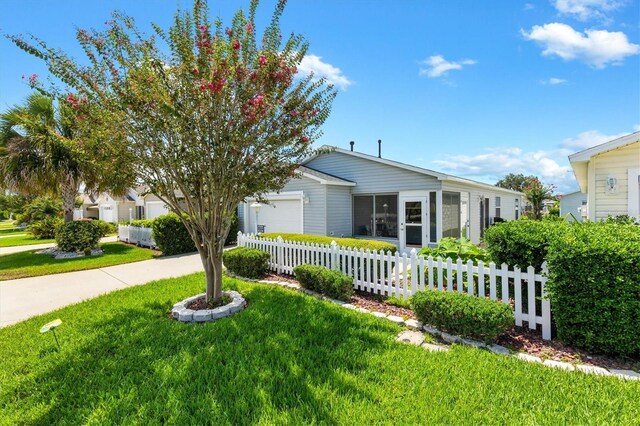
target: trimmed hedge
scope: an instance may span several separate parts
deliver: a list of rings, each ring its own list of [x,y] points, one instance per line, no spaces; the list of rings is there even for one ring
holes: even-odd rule
[[[155,243],[164,255],[173,255],[192,252],[197,250],[194,242],[178,215],[174,213],[170,213],[158,217],[153,220],[151,226]]]
[[[331,270],[325,267],[308,264],[305,264],[294,267],[294,271],[296,278],[304,288],[321,293],[329,297],[345,301],[349,301],[353,293],[353,278],[336,270]]]
[[[96,223],[101,227],[102,231],[102,235],[103,237],[108,235],[109,234],[116,233],[118,229],[117,228],[117,224],[108,222],[101,220],[94,220],[92,221]]]
[[[151,228],[153,224],[154,219],[137,219],[139,220],[134,220],[131,222],[131,226],[138,227]],[[127,224],[128,226],[128,223],[124,223]]]
[[[103,230],[100,224],[90,220],[79,220],[62,224],[57,228],[56,237],[56,243],[59,249],[68,252],[76,252],[89,250],[97,246],[100,239],[103,235]]]
[[[485,231],[484,240],[487,246],[487,250],[492,261],[499,265],[505,263],[511,266],[517,266],[525,268],[531,265],[539,270],[546,259],[550,242],[557,238],[559,234],[573,225],[564,222],[548,221],[537,221],[524,219],[496,224]]]
[[[287,241],[304,242],[308,243],[329,244],[333,241],[340,246],[368,250],[384,250],[385,252],[390,251],[394,254],[397,250],[396,244],[384,241],[352,238],[336,238],[329,236],[312,235],[289,233],[266,233],[258,235],[261,237],[275,239],[280,236]]]
[[[243,247],[234,248],[234,249],[223,251],[223,263],[230,271],[242,277],[249,278],[260,278],[265,274],[268,269],[268,262],[270,258],[270,253],[261,250]]]
[[[500,302],[456,292],[447,292],[427,289],[412,296],[411,301],[412,309],[420,321],[453,334],[481,340],[487,343],[493,342],[509,328],[514,324],[514,316],[510,306]]]
[[[35,239],[50,239],[55,238],[56,234],[56,229],[65,222],[61,219],[57,218],[47,218],[38,221],[32,222],[26,229],[28,233],[32,234]]]
[[[548,258],[549,276],[547,286],[559,339],[567,343],[589,351],[620,355],[640,354],[640,228],[633,225],[622,225],[607,223],[585,223],[578,226],[572,226],[570,230],[550,242]]]

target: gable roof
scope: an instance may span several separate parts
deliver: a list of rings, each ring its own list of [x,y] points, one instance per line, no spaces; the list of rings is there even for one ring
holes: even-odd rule
[[[316,181],[324,185],[352,186],[357,185],[354,182],[344,179],[325,173],[319,171],[305,166],[299,166],[297,170],[305,177],[309,178]]]
[[[396,161],[358,152],[331,146],[322,146],[318,153],[304,160],[302,164],[306,164],[315,158],[328,152],[336,152],[380,163],[436,178],[441,181],[445,181],[453,183],[458,183],[484,189],[495,190],[516,195],[524,195],[520,192],[511,190],[484,183],[439,172],[411,165]]]
[[[586,193],[588,190],[588,164],[592,157],[635,143],[640,141],[640,131],[630,134],[575,153],[568,157],[581,191]]]

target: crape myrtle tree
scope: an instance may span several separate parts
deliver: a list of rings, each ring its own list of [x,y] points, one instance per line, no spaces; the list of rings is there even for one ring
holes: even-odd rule
[[[103,31],[78,29],[76,37],[86,53],[87,63],[82,64],[63,52],[51,49],[42,40],[32,37],[9,36],[18,47],[45,60],[51,73],[78,93],[80,107],[88,119],[83,122],[106,139],[111,137],[120,141],[122,151],[130,154],[131,160],[124,166],[133,168],[139,180],[178,214],[195,243],[204,265],[207,299],[218,300],[222,295],[222,251],[237,205],[248,197],[256,196],[261,201],[264,194],[280,190],[295,171],[301,160],[312,153],[311,143],[321,135],[320,127],[327,118],[336,93],[332,86],[311,76],[296,78],[297,69],[309,46],[302,36],[292,34],[283,41],[278,24],[286,2],[279,1],[261,39],[257,37],[254,21],[258,0],[251,1],[247,15],[242,9],[235,13],[230,26],[225,27],[219,18],[213,21],[209,20],[206,0],[196,0],[191,11],[178,11],[170,28],[165,30],[153,24],[153,35],[146,35],[136,27],[133,19],[116,12]]]
[[[553,193],[556,188],[552,185],[545,185],[536,177],[535,177],[523,187],[523,191],[528,202],[532,205],[531,218],[537,220],[542,219],[543,202],[549,199],[553,199]]]

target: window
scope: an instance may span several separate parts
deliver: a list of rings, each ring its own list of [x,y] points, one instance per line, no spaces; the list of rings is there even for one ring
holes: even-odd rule
[[[520,200],[521,199],[517,198],[515,200],[515,219],[517,219],[519,218],[520,210]]]
[[[393,238],[397,238],[398,202],[398,196],[394,194],[392,195],[376,195],[354,196],[353,201],[354,221],[353,230],[353,234],[357,236],[369,236]]]
[[[500,218],[501,216],[501,197],[497,196],[495,199],[495,216],[496,218]]]
[[[443,191],[442,196],[442,208],[443,238],[449,237],[460,238],[461,232],[461,206],[460,193]]]

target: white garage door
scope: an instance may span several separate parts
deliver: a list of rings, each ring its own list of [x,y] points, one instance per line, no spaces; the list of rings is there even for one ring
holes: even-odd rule
[[[264,232],[269,233],[277,232],[288,233],[302,233],[302,199],[289,199],[287,200],[273,200],[269,205],[264,204],[259,208],[257,225],[264,225]],[[249,226],[246,232],[256,233],[256,213],[255,208],[250,207],[252,203],[248,203],[249,215]]]
[[[100,219],[107,222],[115,222],[114,217],[113,207],[110,205],[102,205],[104,206],[100,206],[100,213],[101,211]]]
[[[169,213],[169,211],[164,203],[165,202],[147,202],[146,205],[146,216],[145,214],[146,219],[153,219],[159,216]]]

